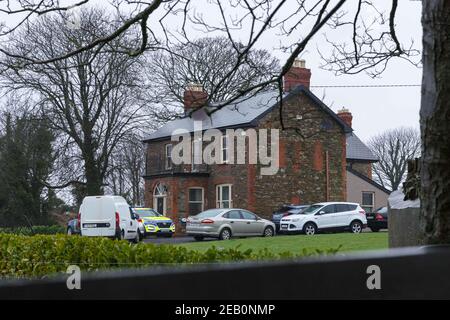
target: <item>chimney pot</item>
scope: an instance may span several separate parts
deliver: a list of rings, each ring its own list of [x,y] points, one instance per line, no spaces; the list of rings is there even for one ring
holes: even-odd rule
[[[310,69],[307,69],[305,60],[296,58],[293,63],[291,68],[284,77],[284,91],[287,92],[291,91],[294,88],[300,85],[306,86],[309,90],[310,85],[311,73]]]

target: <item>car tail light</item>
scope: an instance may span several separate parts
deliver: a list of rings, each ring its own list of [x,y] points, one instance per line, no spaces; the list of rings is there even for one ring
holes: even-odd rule
[[[120,230],[120,217],[118,212],[116,212],[115,215],[116,226],[116,230]]]
[[[365,210],[360,210],[359,213],[365,215],[366,215],[366,214]]]
[[[375,218],[378,222],[379,221],[383,220],[383,216],[380,214],[376,214]]]
[[[201,224],[213,224],[214,222],[214,220],[210,219],[203,219],[201,222]]]
[[[141,223],[144,221],[142,219],[138,219],[138,222]]]

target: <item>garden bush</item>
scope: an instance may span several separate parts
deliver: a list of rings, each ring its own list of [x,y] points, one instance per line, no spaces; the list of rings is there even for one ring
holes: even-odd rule
[[[325,253],[335,253],[337,249],[321,252],[309,252],[305,250],[299,255],[294,255],[289,252],[278,254],[272,253],[267,249],[256,251],[250,249],[243,251],[238,248],[228,249],[221,249],[213,247],[204,252],[190,250],[180,246],[147,244],[147,243],[132,244],[127,241],[112,240],[104,238],[92,238],[76,236],[56,235],[43,235],[27,236],[8,234],[0,234],[0,278],[24,278],[39,277],[64,272],[69,265],[78,265],[82,270],[89,271],[111,268],[136,268],[159,264],[189,264],[227,262],[233,262],[245,260],[261,260],[289,258]]]
[[[5,228],[0,228],[0,234],[6,234],[27,235],[36,235],[41,234],[46,235],[63,234],[66,232],[66,228],[62,226],[58,225],[53,225],[49,226],[39,226],[27,227]]]

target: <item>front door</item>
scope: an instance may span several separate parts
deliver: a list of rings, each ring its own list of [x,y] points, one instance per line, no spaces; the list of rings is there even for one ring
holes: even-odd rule
[[[154,191],[154,197],[153,206],[159,214],[166,215],[166,204],[167,192],[167,188],[164,184],[158,183],[155,188]]]
[[[156,200],[156,208],[157,212],[164,215],[165,213],[164,211],[165,207],[164,203],[165,201],[165,197],[157,197]]]

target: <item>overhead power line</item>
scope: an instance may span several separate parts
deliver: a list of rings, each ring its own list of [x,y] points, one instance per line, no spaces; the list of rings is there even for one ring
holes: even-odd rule
[[[377,84],[379,85],[373,84],[374,85],[369,84],[365,85],[364,84],[362,85],[311,85],[310,88],[379,88],[400,87],[421,87],[421,84]]]

